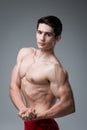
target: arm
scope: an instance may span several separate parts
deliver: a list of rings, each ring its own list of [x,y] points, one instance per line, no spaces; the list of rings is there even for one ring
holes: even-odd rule
[[[10,85],[9,94],[12,101],[15,106],[19,111],[19,116],[24,120],[28,119],[26,118],[29,117],[29,119],[33,118],[34,117],[35,119],[36,115],[32,113],[36,113],[34,112],[36,111],[30,108],[27,108],[24,103],[22,99],[21,90],[21,80],[19,72],[20,65],[23,59],[26,55],[30,53],[31,54],[32,49],[31,48],[25,49],[27,48],[22,48],[24,49],[21,49],[17,57],[17,62],[12,71]]]
[[[41,115],[40,114],[41,118],[57,118],[62,117],[64,116],[72,113],[75,112],[75,106],[74,102],[73,93],[71,89],[71,87],[68,79],[68,75],[66,71],[61,68],[57,65],[55,65],[54,69],[52,69],[50,74],[49,75],[50,84],[50,88],[54,96],[58,99],[60,100],[49,109]]]
[[[10,85],[9,94],[12,101],[16,108],[19,110],[25,109],[25,106],[22,99],[21,93],[20,89],[21,91],[21,80],[19,74],[19,69],[23,55],[23,48],[19,53],[17,59],[17,63],[14,67],[12,71]]]
[[[64,116],[72,113],[75,112],[75,107],[74,103],[73,92],[72,92],[70,84],[68,79],[68,75],[66,71],[61,68],[60,68],[57,64],[54,69],[53,75],[50,77],[50,82],[51,82],[50,86],[53,93],[55,97],[57,97],[59,100],[59,102],[55,104],[52,108],[48,110],[47,115],[47,116],[55,118],[62,117]]]
[[[16,67],[14,67],[12,72],[10,85],[9,94],[12,101],[15,107],[18,109],[20,118],[23,118],[21,119],[25,120],[25,114],[28,110],[28,109],[25,105],[22,99],[21,92],[21,83],[20,78],[18,73],[19,63],[16,65],[14,66]]]

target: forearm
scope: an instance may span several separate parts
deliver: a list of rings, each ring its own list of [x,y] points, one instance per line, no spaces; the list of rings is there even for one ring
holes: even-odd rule
[[[52,118],[56,118],[63,117],[72,113],[75,112],[75,109],[72,102],[65,103],[61,102],[59,102],[54,105],[49,109],[43,113],[39,113],[41,114],[37,115],[38,119],[43,119]]]
[[[70,114],[74,112],[75,112],[75,110],[74,105],[72,101],[69,101],[65,103],[61,102],[57,103],[46,112],[46,117],[49,118],[49,117],[53,118],[57,118],[65,116]]]
[[[20,89],[16,88],[17,89],[10,88],[9,94],[12,101],[14,105],[19,111],[26,108],[26,107],[22,99],[21,92],[20,94]]]

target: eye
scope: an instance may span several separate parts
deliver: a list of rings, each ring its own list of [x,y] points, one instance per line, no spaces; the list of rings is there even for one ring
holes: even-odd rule
[[[52,34],[51,33],[47,33],[48,36],[52,36]]]
[[[53,34],[48,32],[48,33],[45,34],[50,37],[54,35]]]
[[[42,33],[39,29],[37,32],[38,34],[42,34]]]

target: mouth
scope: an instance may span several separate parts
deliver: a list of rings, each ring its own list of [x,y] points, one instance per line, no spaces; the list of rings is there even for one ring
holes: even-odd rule
[[[38,45],[43,46],[45,45],[45,43],[39,42],[38,41]]]

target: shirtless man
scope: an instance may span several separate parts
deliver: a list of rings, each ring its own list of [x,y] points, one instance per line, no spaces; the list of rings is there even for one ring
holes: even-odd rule
[[[58,118],[72,113],[75,112],[75,106],[74,102],[73,93],[68,79],[68,75],[67,71],[63,68],[54,53],[54,48],[57,42],[59,42],[61,38],[62,26],[60,19],[54,16],[47,16],[39,19],[37,23],[36,37],[38,49],[32,48],[22,48],[19,52],[17,58],[17,62],[13,69],[11,76],[10,89],[10,96],[13,103],[17,109],[18,109],[20,118],[24,119],[25,125],[25,130],[54,130],[59,130],[57,123],[54,120],[54,118]],[[58,102],[55,101],[59,98]]]

